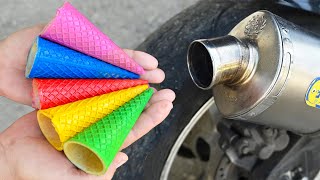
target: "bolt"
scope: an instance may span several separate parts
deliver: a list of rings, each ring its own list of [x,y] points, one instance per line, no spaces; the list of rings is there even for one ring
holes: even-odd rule
[[[285,175],[281,177],[281,180],[293,180],[287,175]]]
[[[245,146],[246,147],[243,147],[241,152],[245,155],[249,153],[250,151],[249,147]]]
[[[245,139],[243,141],[242,139],[240,146],[239,145],[240,153],[245,155],[249,153],[251,150],[250,146],[249,145],[249,141]]]
[[[225,142],[223,142],[222,146],[221,144],[221,149],[225,150],[226,148],[227,150],[228,144]]]
[[[274,132],[275,131],[271,128],[268,127],[263,129],[263,133],[268,137],[269,137],[273,136]]]
[[[249,141],[246,139],[245,138],[242,142],[244,146],[249,146]]]
[[[271,155],[273,154],[274,150],[272,146],[265,146],[261,148],[258,155],[260,159],[264,159],[263,160],[270,158]]]
[[[244,130],[244,135],[249,137],[251,135],[249,130],[246,128]]]
[[[282,180],[292,180],[292,173],[293,172],[289,171],[287,172],[280,177],[281,179]]]

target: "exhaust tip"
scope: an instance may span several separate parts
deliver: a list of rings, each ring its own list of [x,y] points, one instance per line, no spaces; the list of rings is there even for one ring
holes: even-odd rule
[[[211,88],[216,85],[222,84],[227,85],[235,85],[241,83],[246,80],[251,73],[254,67],[252,61],[249,62],[249,51],[248,46],[233,36],[228,35],[223,37],[208,39],[202,39],[193,41],[190,45],[188,50],[187,61],[189,72],[191,76],[194,83],[200,88],[206,90]]]
[[[214,63],[206,45],[200,40],[196,40],[191,43],[188,50],[187,63],[189,72],[193,81],[196,85],[198,87],[202,89],[207,90],[211,88],[214,84],[214,71],[213,67],[214,67],[213,63]]]

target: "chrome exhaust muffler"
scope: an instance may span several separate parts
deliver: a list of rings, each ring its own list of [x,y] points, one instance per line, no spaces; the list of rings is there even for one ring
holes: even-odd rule
[[[313,133],[320,130],[320,77],[320,67],[316,66],[320,63],[320,36],[314,34],[267,11],[259,11],[247,17],[234,27],[228,35],[217,38],[196,40],[190,44],[188,52],[188,68],[191,76],[195,84],[202,89],[213,89],[213,94],[217,106],[220,112],[227,118],[234,119],[247,120],[252,122],[286,129],[301,133]]]

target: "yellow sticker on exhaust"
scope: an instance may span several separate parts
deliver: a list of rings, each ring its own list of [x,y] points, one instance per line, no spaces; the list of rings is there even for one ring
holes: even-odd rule
[[[320,77],[319,77],[315,79],[314,79],[311,84],[308,90],[307,91],[305,99],[307,105],[312,106],[310,107],[315,107],[320,109]]]

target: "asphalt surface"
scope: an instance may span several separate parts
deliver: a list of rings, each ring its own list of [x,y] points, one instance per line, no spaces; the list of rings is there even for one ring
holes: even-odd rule
[[[146,38],[151,33],[167,20],[182,10],[198,1],[196,0],[158,0],[154,1],[148,0],[137,0],[133,1],[121,0],[114,1],[110,0],[99,0],[89,1],[71,0],[70,2],[85,15],[96,25],[120,46],[124,48],[134,48]],[[40,23],[47,23],[55,14],[55,10],[64,2],[61,0],[9,0],[0,0],[0,25],[1,29],[0,34],[0,39],[4,38],[10,34],[22,28],[34,25]],[[5,129],[17,119],[27,113],[33,110],[32,108],[15,103],[3,97],[0,97],[0,132]]]

